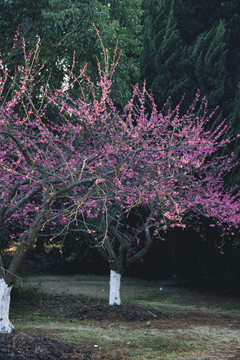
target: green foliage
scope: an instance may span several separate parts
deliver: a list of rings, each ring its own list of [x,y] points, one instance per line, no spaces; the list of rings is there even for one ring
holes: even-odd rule
[[[144,47],[141,59],[141,76],[146,79],[149,87],[153,87],[154,94],[157,94],[157,101],[160,106],[169,95],[177,96],[176,103],[186,91],[190,99],[199,87],[202,95],[206,95],[212,107],[220,105],[224,115],[229,115],[230,111],[229,99],[233,100],[237,90],[237,84],[240,79],[240,34],[240,3],[235,1],[225,1],[220,4],[218,0],[210,2],[204,1],[200,3],[189,0],[162,0],[157,2],[153,0],[145,0],[143,4],[144,14]]]
[[[162,4],[165,3],[156,20],[157,24],[161,23],[162,27],[153,39],[153,46],[155,54],[154,61],[154,66],[156,70],[156,75],[152,84],[152,89],[155,95],[157,102],[162,105],[167,98],[171,96],[178,103],[183,95],[182,88],[190,88],[188,73],[190,69],[190,64],[188,58],[186,61],[186,50],[182,41],[179,30],[177,29],[175,16],[173,11],[174,7],[174,2],[167,1],[162,0]]]
[[[97,77],[96,68],[97,57],[101,59],[102,49],[93,26],[94,22],[105,46],[112,54],[118,40],[118,48],[122,50],[121,63],[117,70],[114,83],[118,86],[113,86],[112,95],[118,103],[125,102],[131,92],[131,83],[135,83],[139,75],[139,57],[141,49],[141,0],[122,1],[110,0],[86,0],[82,1],[52,0],[42,0],[33,5],[29,0],[21,1],[8,1],[4,0],[0,21],[0,30],[1,38],[0,43],[2,56],[4,64],[8,63],[8,67],[13,68],[22,55],[19,44],[11,55],[9,51],[15,33],[20,23],[20,38],[24,36],[28,50],[36,43],[36,37],[41,36],[41,59],[45,60],[48,67],[45,71],[51,74],[51,81],[57,87],[62,81],[64,74],[62,63],[71,66],[74,51],[76,62],[74,67],[78,69],[86,63],[88,64],[88,73],[93,78]]]
[[[19,59],[22,55],[21,50],[21,44],[15,48],[14,53],[10,50],[13,44],[13,39],[16,32],[18,28],[20,28],[21,34],[27,41],[27,47],[30,48],[32,43],[36,44],[36,36],[43,23],[43,9],[49,6],[49,0],[40,0],[34,3],[34,7],[32,1],[28,0],[17,0],[13,1],[9,0],[0,0],[0,48],[1,58],[4,64],[10,61],[9,57],[11,56],[11,64],[18,64]]]
[[[222,103],[225,89],[225,85],[227,76],[226,61],[227,50],[226,47],[226,36],[225,25],[223,21],[220,21],[218,25],[214,26],[208,31],[206,31],[198,36],[194,45],[188,48],[189,59],[193,65],[193,72],[195,79],[195,88],[198,87],[202,94],[206,95],[210,105],[216,105]],[[191,90],[195,92],[195,89]]]
[[[178,0],[161,0],[155,8],[155,12],[149,10],[149,5],[154,4],[154,1],[144,1],[143,6],[145,11],[144,32],[144,48],[141,60],[141,65],[142,77],[146,78],[149,87],[151,87],[155,96],[158,105],[162,106],[166,99],[170,96],[175,100],[175,106],[186,92],[189,103],[199,88],[202,94],[207,96],[211,106],[221,105],[225,94],[225,87],[227,76],[227,38],[225,22],[221,20],[211,27],[206,24],[206,30],[198,33],[186,38],[182,29],[183,23],[183,10],[185,9],[185,18],[190,10],[185,6],[181,7],[182,15],[182,19],[177,12],[180,6]],[[194,18],[190,17],[190,23],[194,26],[193,19]],[[195,18],[195,23],[198,20],[199,12]],[[195,42],[191,41],[193,36],[195,36]],[[152,27],[148,28],[150,23],[152,23]],[[185,28],[185,31],[190,30],[190,28]]]
[[[236,0],[230,0],[222,1],[218,0],[197,2],[192,0],[143,0],[144,15],[143,28],[143,51],[141,57],[141,78],[146,80],[148,86],[152,91],[157,104],[161,109],[167,98],[171,96],[170,105],[176,106],[181,100],[182,96],[186,94],[184,104],[188,107],[199,88],[201,96],[206,96],[212,109],[219,105],[223,117],[227,117],[232,124],[234,134],[239,134],[239,90],[238,85],[240,81],[240,2]]]
[[[236,92],[235,97],[233,101],[232,111],[230,114],[229,118],[234,122],[233,124],[237,134],[240,134],[240,81],[238,84],[238,88]],[[236,151],[237,149],[237,144],[236,146]],[[238,144],[239,146],[239,142],[238,140]]]

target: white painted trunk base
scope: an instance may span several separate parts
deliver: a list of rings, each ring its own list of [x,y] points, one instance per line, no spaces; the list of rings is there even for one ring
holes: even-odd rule
[[[11,288],[13,287],[8,287],[8,286],[2,277],[0,280],[0,333],[11,333],[14,329],[14,327],[9,320],[9,314],[10,300],[10,296]]]
[[[120,293],[121,275],[112,270],[110,272],[110,286],[109,301],[109,305],[115,305],[113,304],[119,305],[121,304]]]

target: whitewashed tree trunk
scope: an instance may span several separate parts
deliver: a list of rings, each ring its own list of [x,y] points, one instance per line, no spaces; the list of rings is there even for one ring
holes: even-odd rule
[[[3,278],[0,278],[0,333],[11,333],[14,329],[14,327],[9,320],[9,316],[10,298],[11,287],[9,287],[6,283]]]
[[[120,293],[121,275],[112,270],[110,272],[110,286],[109,301],[109,305],[115,305],[113,304],[119,305],[121,304]]]

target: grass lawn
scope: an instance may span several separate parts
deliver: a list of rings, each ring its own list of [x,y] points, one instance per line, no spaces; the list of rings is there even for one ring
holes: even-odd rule
[[[27,277],[23,285],[17,285],[13,293],[10,317],[17,331],[25,333],[73,343],[94,351],[95,359],[126,359],[177,360],[198,359],[213,360],[240,359],[240,299],[214,295],[202,292],[173,287],[163,282],[150,282],[129,278],[124,278],[122,284],[122,300],[124,308],[120,314],[113,312],[109,313],[107,309],[108,278],[103,276],[84,275],[64,276],[49,276],[43,275]],[[134,312],[136,307],[138,312],[131,321],[126,320],[126,311]],[[148,318],[140,320],[142,308],[144,313]],[[136,306],[127,310],[130,304]]]

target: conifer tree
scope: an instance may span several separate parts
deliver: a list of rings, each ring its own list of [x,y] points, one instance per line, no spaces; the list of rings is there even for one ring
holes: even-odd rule
[[[238,155],[236,156],[240,157],[240,135],[239,137],[240,131],[240,81],[238,84],[238,89],[236,93],[235,97],[233,101],[232,111],[229,116],[230,120],[234,121],[233,122],[232,124],[232,128],[233,136],[237,137],[235,142],[233,148],[230,148]],[[227,185],[235,185],[235,184],[239,185],[240,183],[240,166],[238,165],[232,173],[230,179],[229,177]]]
[[[154,67],[156,70],[156,75],[152,84],[152,89],[159,104],[163,103],[169,96],[173,97],[177,103],[180,101],[183,94],[181,90],[183,88],[187,89],[191,85],[189,82],[189,73],[191,70],[191,64],[185,55],[186,49],[181,38],[180,33],[177,27],[176,19],[174,13],[174,9],[175,1],[161,0],[160,10],[156,21],[156,25],[161,23],[161,27],[157,33],[153,40],[153,46],[155,51],[154,62]]]
[[[207,98],[212,107],[219,106],[225,117],[232,113],[233,102],[237,91],[237,85],[240,79],[240,3],[234,0],[222,1],[217,0],[196,2],[192,0],[162,0],[157,2],[153,0],[147,0],[142,3],[145,14],[143,28],[144,46],[141,61],[141,77],[147,81],[148,87],[152,88],[156,100],[161,108],[168,96],[172,95],[177,102],[185,92],[190,103],[198,88]],[[232,117],[231,122],[236,123]]]
[[[224,22],[220,20],[219,24],[213,27],[208,31],[206,31],[198,36],[194,45],[189,48],[189,59],[190,59],[194,69],[195,84],[200,90],[202,94],[207,95],[208,102],[212,105],[217,105],[222,103],[224,94],[227,75],[226,60],[227,51],[226,46],[226,34]],[[193,93],[196,89],[192,89]]]
[[[149,86],[153,81],[157,74],[154,65],[154,61],[155,49],[153,45],[153,36],[156,32],[156,29],[155,29],[158,19],[153,19],[152,13],[157,9],[159,5],[157,0],[143,0],[143,7],[144,11],[143,18],[143,25],[144,29],[143,31],[144,35],[143,42],[143,51],[140,57],[142,74],[147,78]]]
[[[143,53],[141,59],[141,78],[146,80],[149,89],[150,87],[160,110],[169,96],[176,101],[169,104],[175,107],[185,93],[185,105],[189,105],[198,90],[206,97],[212,110],[219,105],[222,116],[227,118],[232,125],[233,133],[237,135],[239,131],[239,92],[238,85],[240,81],[240,2],[236,0],[230,0],[222,1],[218,0],[197,2],[192,0],[159,0],[157,6],[155,0],[145,0],[143,4],[143,10],[145,14],[143,28]]]

